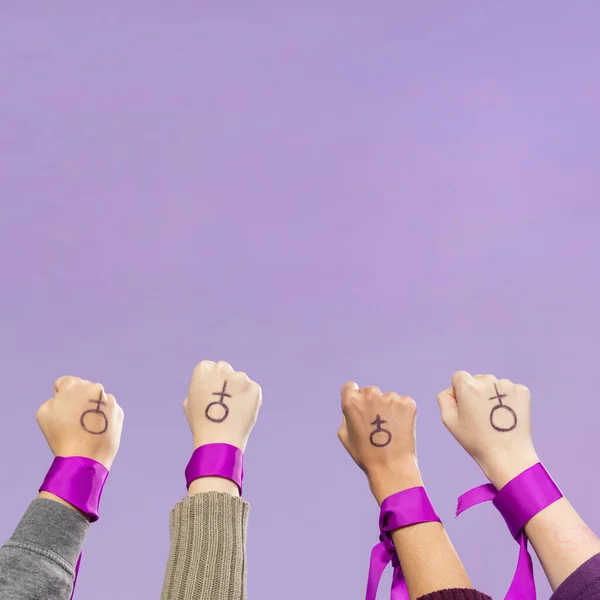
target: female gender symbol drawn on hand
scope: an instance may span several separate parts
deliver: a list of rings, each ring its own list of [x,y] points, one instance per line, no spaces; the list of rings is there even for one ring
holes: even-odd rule
[[[216,423],[220,423],[224,421],[227,417],[229,413],[229,408],[224,402],[224,398],[227,397],[232,398],[231,394],[226,393],[227,381],[224,381],[223,387],[221,392],[216,392],[211,395],[215,395],[220,396],[220,400],[208,404],[205,411],[205,416],[211,421]],[[214,418],[209,415],[210,409],[214,406],[221,406],[224,410],[224,415],[220,418]]]
[[[391,441],[392,437],[391,432],[385,429],[381,428],[381,424],[388,423],[381,419],[380,415],[377,415],[375,421],[370,424],[372,425],[376,425],[376,429],[370,434],[370,442],[373,446],[380,447],[384,447],[388,445]],[[388,437],[384,443],[377,443],[374,439],[376,433],[383,433]]]
[[[498,404],[492,408],[490,415],[490,423],[493,428],[498,431],[503,432],[507,432],[512,430],[516,427],[517,423],[517,418],[516,414],[512,408],[502,403],[502,398],[506,398],[507,394],[500,394],[497,388],[497,384],[494,384],[496,395],[488,399],[493,400],[498,400]],[[494,424],[494,412],[501,409],[503,409],[509,412],[513,419],[513,423],[510,427],[506,428],[500,427]]]
[[[98,404],[96,408],[87,410],[81,415],[80,419],[80,423],[84,430],[89,433],[94,435],[98,435],[102,434],[106,432],[108,427],[108,420],[106,414],[100,409],[100,405],[105,403],[102,398],[104,397],[102,391],[99,399],[95,400],[90,400],[90,402]],[[100,431],[88,429],[85,424],[85,416],[88,414],[100,415],[104,421],[104,427]]]

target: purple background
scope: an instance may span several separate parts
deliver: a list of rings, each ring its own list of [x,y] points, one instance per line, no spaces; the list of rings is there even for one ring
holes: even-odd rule
[[[435,398],[455,369],[494,373],[529,385],[534,395],[534,440],[545,464],[592,528],[600,529],[596,469],[595,448],[600,410],[597,399],[599,258],[600,11],[597,2],[376,2],[172,2],[159,7],[140,2],[38,3],[3,1],[0,8],[0,123],[2,404],[1,539],[7,539],[52,460],[33,417],[38,406],[49,397],[55,377],[69,373],[103,382],[126,410],[124,437],[103,501],[102,519],[88,536],[78,598],[158,598],[168,551],[168,513],[184,493],[183,471],[192,446],[181,408],[192,367],[203,358],[227,360],[263,385],[264,405],[247,453],[245,495],[251,503],[248,590],[253,599],[363,598],[370,550],[377,537],[377,508],[364,479],[338,443],[339,387],[349,379],[414,396],[419,406],[419,456],[426,485],[476,586],[500,598],[507,591],[518,549],[492,506],[478,507],[454,522],[455,497],[483,477],[441,425]],[[550,591],[538,567],[540,598]],[[388,597],[389,572],[379,596]]]

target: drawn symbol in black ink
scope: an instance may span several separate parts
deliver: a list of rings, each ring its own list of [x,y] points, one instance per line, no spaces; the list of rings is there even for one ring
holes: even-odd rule
[[[376,420],[370,424],[375,425],[376,429],[370,434],[370,440],[371,444],[377,447],[384,447],[388,445],[391,441],[392,436],[391,432],[381,427],[381,425],[387,423],[387,422],[381,419],[380,415],[377,415]],[[385,442],[376,442],[374,438],[376,434],[383,434],[387,437]]]
[[[216,392],[211,395],[221,396],[219,401],[212,402],[207,405],[205,412],[206,417],[211,421],[218,423],[223,422],[227,417],[229,413],[229,408],[224,402],[225,397],[232,398],[231,394],[226,393],[227,381],[224,381],[222,392]],[[224,415],[220,418],[215,418],[210,416],[211,407],[219,407],[224,409]]]
[[[87,410],[81,415],[80,420],[81,425],[85,431],[89,433],[94,435],[98,435],[102,434],[106,432],[108,427],[108,420],[106,415],[100,408],[101,405],[106,403],[102,400],[103,394],[101,392],[100,399],[90,400],[90,402],[98,404],[96,408]],[[85,420],[85,416],[89,414],[100,415],[104,421],[104,426],[100,431],[96,430],[90,429],[86,427]]]
[[[493,428],[498,431],[503,432],[511,431],[516,427],[517,423],[517,418],[516,414],[512,408],[502,403],[502,399],[508,395],[506,394],[500,394],[497,388],[497,384],[494,384],[496,395],[490,398],[490,400],[498,400],[498,404],[492,408],[490,415],[490,423]],[[497,426],[494,422],[494,415],[497,410],[504,410],[508,412],[512,417],[514,423],[509,427],[503,427]]]

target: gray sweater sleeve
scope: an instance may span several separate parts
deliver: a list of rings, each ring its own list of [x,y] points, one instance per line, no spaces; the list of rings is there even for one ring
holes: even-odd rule
[[[87,520],[69,507],[49,499],[36,499],[31,503],[10,539],[0,549],[0,600],[69,600],[72,590],[76,563],[84,542],[89,526]]]

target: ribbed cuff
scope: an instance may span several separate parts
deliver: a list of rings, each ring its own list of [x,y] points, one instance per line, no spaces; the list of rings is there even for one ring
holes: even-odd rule
[[[473,589],[463,588],[453,588],[449,589],[441,590],[419,597],[418,600],[492,600],[491,597]]]
[[[600,554],[596,554],[584,563],[561,583],[549,600],[571,600],[575,598],[585,600],[597,598],[600,593]]]
[[[185,498],[175,506],[170,516],[171,546],[161,600],[246,600],[246,569],[245,552],[249,505],[244,499],[220,492],[206,492]]]
[[[7,546],[19,547],[39,551],[45,554],[50,554],[65,561],[73,573],[79,555],[83,546],[89,527],[89,522],[74,510],[62,504],[49,499],[35,499],[31,503],[7,544]]]

